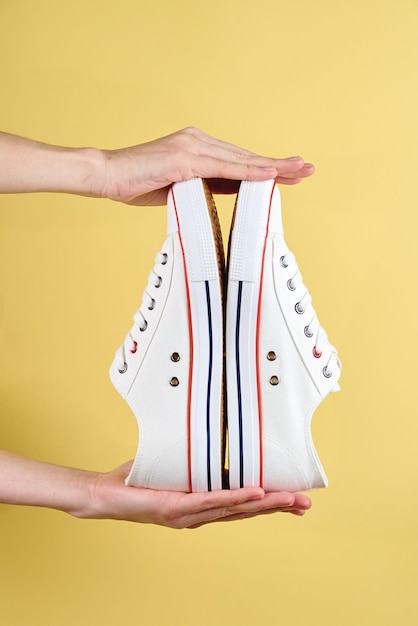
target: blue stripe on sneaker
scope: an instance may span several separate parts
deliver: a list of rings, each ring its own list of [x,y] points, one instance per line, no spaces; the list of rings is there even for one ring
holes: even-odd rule
[[[210,453],[211,445],[210,419],[211,397],[212,376],[213,360],[213,343],[212,320],[211,305],[209,287],[208,281],[205,281],[207,308],[208,320],[209,342],[209,352],[208,375],[207,392],[206,415],[207,450],[207,477],[208,491],[212,491],[211,470],[211,457]]]
[[[240,351],[239,347],[240,341],[240,320],[241,316],[242,294],[243,283],[239,280],[238,289],[237,310],[235,336],[235,346],[236,368],[237,390],[238,414],[239,443],[240,465],[240,487],[244,487],[244,471],[243,448],[243,425],[242,406],[241,383],[240,360]]]

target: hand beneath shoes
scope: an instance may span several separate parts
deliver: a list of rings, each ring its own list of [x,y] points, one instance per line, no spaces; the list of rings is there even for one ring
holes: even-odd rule
[[[109,519],[156,524],[173,528],[195,528],[211,522],[237,520],[275,512],[289,512],[300,516],[311,507],[311,500],[305,495],[282,492],[265,494],[261,488],[250,488],[190,494],[166,491],[159,491],[127,486],[124,481],[130,470],[133,461],[124,464],[109,473],[100,473],[42,462],[19,456],[0,450],[0,503],[44,507],[60,510],[82,519]]]
[[[97,475],[94,483],[92,503],[94,509],[87,513],[86,517],[114,519],[144,523],[151,523],[174,528],[197,528],[211,522],[240,520],[260,515],[281,512],[288,512],[298,516],[302,515],[311,507],[311,501],[306,495],[283,492],[266,493],[258,487],[190,494],[166,491],[161,491],[125,486],[124,480],[130,469],[131,462],[123,465],[109,473]]]
[[[167,189],[171,183],[183,181],[195,177],[206,178],[213,193],[236,193],[241,180],[257,181],[275,178],[278,183],[295,184],[314,173],[313,164],[305,164],[301,157],[292,157],[285,159],[277,159],[260,156],[231,144],[216,139],[195,128],[187,128],[170,135],[144,144],[118,150],[103,151],[106,167],[106,177],[102,190],[102,196],[134,205],[162,205],[166,203]]]

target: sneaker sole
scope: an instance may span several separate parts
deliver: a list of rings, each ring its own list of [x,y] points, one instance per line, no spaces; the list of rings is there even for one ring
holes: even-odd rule
[[[224,448],[223,389],[223,312],[222,278],[225,264],[220,229],[214,202],[206,183],[200,179],[193,179],[185,182],[174,184],[170,191],[176,217],[180,243],[183,255],[189,323],[190,355],[187,420],[188,426],[188,442],[189,490],[195,492],[222,489],[222,471],[223,467],[222,452]]]
[[[229,244],[228,263],[228,284],[226,314],[226,336],[227,354],[226,365],[229,453],[229,477],[231,489],[247,486],[258,486],[263,484],[263,466],[261,413],[259,409],[260,384],[258,366],[258,334],[263,272],[263,263],[274,185],[272,181],[254,184],[245,181],[241,183],[236,203]]]

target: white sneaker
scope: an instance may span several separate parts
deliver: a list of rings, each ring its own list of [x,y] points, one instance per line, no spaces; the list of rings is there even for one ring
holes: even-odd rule
[[[198,178],[185,182],[174,184],[168,193],[168,235],[149,278],[140,309],[134,315],[134,325],[117,353],[110,369],[111,381],[137,417],[139,429],[139,445],[132,469],[126,481],[128,485],[175,491],[208,491],[222,488],[223,410],[223,343],[222,278],[224,270],[223,247],[213,199],[205,183]]]
[[[242,182],[238,195],[229,249],[227,302],[226,307],[226,366],[230,480],[231,488],[260,485],[268,491],[284,490],[293,492],[327,486],[327,479],[314,448],[310,426],[312,416],[316,408],[329,392],[337,390],[341,367],[335,348],[328,342],[326,333],[320,326],[294,257],[284,241],[279,190],[273,181],[261,182]]]

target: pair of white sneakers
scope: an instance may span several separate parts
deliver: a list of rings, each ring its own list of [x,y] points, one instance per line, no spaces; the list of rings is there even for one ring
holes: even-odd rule
[[[205,181],[197,178],[171,186],[168,196],[168,235],[148,280],[141,306],[134,316],[134,325],[116,354],[110,370],[111,381],[137,417],[140,435],[137,454],[126,483],[134,486],[190,492],[261,485],[266,491],[302,491],[327,486],[327,479],[315,450],[311,433],[311,419],[316,408],[329,392],[337,391],[341,367],[337,354],[319,323],[294,257],[284,241],[279,190],[274,181],[241,183],[235,207],[226,268],[221,234],[214,201]]]

